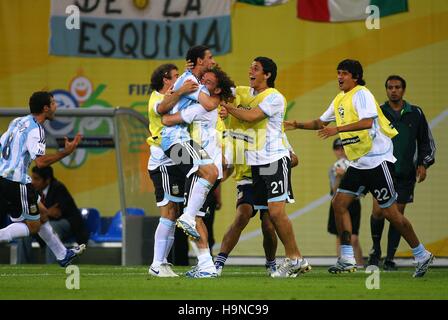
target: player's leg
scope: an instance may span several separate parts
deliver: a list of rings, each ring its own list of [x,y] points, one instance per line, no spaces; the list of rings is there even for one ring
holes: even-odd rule
[[[335,216],[335,222],[341,244],[340,249],[339,257],[335,265],[327,269],[331,273],[352,272],[356,271],[356,264],[353,247],[351,241],[352,227],[352,223],[349,211],[349,207],[356,197],[359,197],[364,189],[365,189],[361,182],[362,177],[361,172],[362,171],[349,166],[332,200],[332,204]]]
[[[242,232],[249,222],[251,218],[255,213],[253,205],[253,188],[252,184],[248,184],[244,185],[237,185],[237,203],[235,219],[229,227],[224,236],[221,244],[220,251],[215,260],[215,265],[219,275],[221,275],[222,270],[229,255],[237,244]]]
[[[393,164],[384,161],[381,165],[376,168],[371,177],[369,188],[377,200],[379,205],[382,209],[382,214],[404,238],[411,248],[417,264],[416,270],[413,276],[416,277],[420,277],[424,276],[433,260],[434,256],[430,252],[426,250],[423,244],[419,240],[413,229],[412,225],[406,217],[399,212],[395,199],[397,197],[392,177],[393,169]]]
[[[187,277],[198,278],[212,278],[218,276],[210,251],[208,243],[208,231],[206,226],[203,220],[203,213],[199,212],[196,218],[196,227],[200,237],[195,243],[196,243],[198,250],[198,254],[197,256],[198,262],[197,266],[195,266],[189,271],[186,274]]]
[[[167,257],[174,241],[175,223],[178,208],[177,203],[183,201],[181,190],[178,190],[179,186],[176,182],[176,174],[174,166],[166,166],[162,165],[157,168],[148,172],[155,188],[156,203],[160,211],[160,219],[154,237],[154,242],[153,261],[148,271],[150,275],[158,277],[173,277],[178,276],[171,269],[167,261]]]
[[[4,205],[6,202],[12,223],[6,227],[0,230],[0,242],[9,242],[15,239],[29,236],[31,234],[36,234],[40,228],[40,215],[37,203],[37,193],[30,184],[25,185],[2,178],[0,178],[0,183],[2,196],[4,199]]]
[[[204,150],[191,140],[185,143],[175,145],[168,150],[169,154],[177,153],[181,152],[188,161],[179,166],[187,178],[185,185],[185,197],[187,199],[183,213],[176,221],[177,226],[182,229],[190,236],[196,239],[200,238],[196,228],[195,217],[204,204],[208,194],[212,188],[218,177],[218,169]],[[177,148],[178,150],[173,150]]]
[[[198,250],[198,262],[197,266],[185,274],[189,277],[198,278],[209,278],[218,276],[216,268],[212,258],[208,240],[209,234],[207,227],[204,221],[205,216],[209,213],[210,209],[208,205],[212,202],[213,192],[217,188],[219,184],[219,179],[213,186],[208,195],[203,207],[198,211],[196,218],[196,227],[200,237],[196,243]]]
[[[373,246],[369,254],[368,265],[373,265],[378,266],[380,262],[382,250],[381,252],[381,240],[384,227],[384,219],[381,214],[381,209],[379,206],[377,201],[373,197],[372,213],[370,219],[371,234]]]
[[[362,250],[359,239],[359,234],[361,214],[361,205],[359,199],[355,199],[349,207],[350,216],[352,225],[352,231],[351,242],[354,252],[356,263],[358,267],[364,267],[364,261],[363,257]]]
[[[268,275],[270,275],[275,272],[277,267],[276,264],[276,253],[278,241],[277,242],[277,237],[274,226],[270,218],[267,210],[260,210],[261,227],[263,235],[263,246],[266,258],[265,265]]]
[[[413,201],[415,184],[415,180],[405,179],[397,179],[395,185],[398,196],[397,199],[397,206],[400,213],[404,215],[407,203],[412,203]],[[387,254],[383,266],[384,270],[393,271],[397,270],[396,264],[393,260],[400,241],[401,237],[400,233],[391,225],[389,225]]]
[[[305,258],[303,259],[297,245],[292,224],[287,215],[285,207],[288,200],[289,202],[290,184],[289,172],[291,169],[291,163],[289,157],[285,157],[277,161],[268,165],[258,166],[252,166],[252,172],[254,187],[254,207],[259,210],[268,209],[270,218],[275,228],[277,234],[284,246],[286,256],[285,260],[271,276],[274,277],[295,277],[304,270],[309,270],[309,265]],[[267,197],[267,209],[265,205]]]
[[[70,223],[65,219],[56,220],[52,221],[45,221],[46,218],[42,219],[43,215],[41,210],[41,226],[38,234],[41,238],[47,245],[46,250],[46,263],[50,264],[64,260],[67,254],[68,249],[64,245],[61,239],[65,239],[70,233]]]
[[[398,230],[394,228],[392,224],[390,224],[388,233],[387,254],[383,264],[383,269],[389,271],[396,271],[397,269],[394,259],[395,254],[398,248],[401,237],[401,235]],[[406,204],[402,203],[397,203],[397,208],[400,213],[404,215]]]

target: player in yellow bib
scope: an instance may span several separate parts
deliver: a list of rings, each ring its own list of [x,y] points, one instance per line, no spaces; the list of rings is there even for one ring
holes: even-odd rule
[[[242,232],[249,222],[251,218],[256,216],[257,212],[260,211],[261,228],[263,236],[263,247],[266,259],[265,264],[266,271],[269,276],[276,271],[276,261],[277,237],[274,226],[269,216],[267,208],[258,210],[254,208],[254,193],[251,166],[247,165],[244,154],[244,147],[248,137],[245,133],[253,124],[228,115],[224,108],[220,115],[226,119],[227,125],[225,136],[226,161],[229,165],[229,175],[234,172],[233,177],[236,183],[237,200],[236,205],[236,216],[223,237],[219,253],[214,260],[218,275],[221,275],[228,257],[238,242]],[[253,91],[250,87],[242,86],[235,87],[235,100],[234,104],[242,108],[249,110],[251,109],[250,102],[254,99]],[[291,168],[298,164],[298,159],[294,152],[285,135],[285,144],[290,152],[291,160]]]
[[[290,180],[291,161],[289,151],[284,143],[283,121],[286,110],[286,101],[283,95],[274,88],[277,71],[277,67],[274,61],[265,57],[258,57],[252,62],[249,73],[250,86],[247,96],[249,100],[250,110],[230,104],[224,105],[229,113],[236,118],[248,122],[249,126],[245,131],[237,133],[244,135],[245,149],[244,155],[247,164],[251,166],[254,194],[254,209],[258,210],[267,209],[276,231],[285,248],[286,258],[276,271],[271,274],[272,277],[295,277],[310,269],[308,262],[302,257],[297,245],[291,222],[286,214],[285,207],[286,202],[292,202],[292,190]]]
[[[161,217],[154,238],[154,252],[153,261],[148,271],[150,275],[158,277],[174,277],[178,276],[171,268],[170,264],[167,261],[167,257],[170,251],[174,241],[175,225],[175,221],[179,213],[178,203],[183,203],[183,199],[185,179],[179,178],[182,176],[175,171],[176,167],[173,162],[163,151],[160,146],[161,138],[161,132],[163,128],[158,107],[164,98],[165,94],[168,93],[179,76],[178,68],[172,64],[163,64],[154,71],[151,77],[151,87],[153,90],[148,103],[148,112],[150,137],[148,137],[147,142],[150,147],[150,156],[148,162],[148,171],[154,185],[157,205],[160,209]],[[190,80],[184,84],[178,91],[171,94],[180,95],[186,94],[197,89],[198,85]]]
[[[375,214],[387,219],[396,228],[409,244],[412,249],[417,265],[413,277],[423,277],[434,258],[418,239],[409,220],[400,213],[396,204],[397,195],[394,186],[393,174],[395,158],[393,154],[393,145],[391,140],[397,133],[383,114],[372,94],[364,85],[362,65],[357,61],[346,59],[339,63],[337,67],[337,75],[339,87],[341,91],[336,97],[322,116],[318,119],[303,123],[295,121],[289,123],[287,127],[314,130],[319,130],[318,136],[325,138],[339,134],[346,154],[350,164],[333,198],[332,203],[341,244],[341,253],[336,264],[328,269],[330,273],[352,272],[356,270],[356,265],[351,244],[351,237],[352,227],[348,210],[349,206],[355,198],[370,191],[377,201],[382,210]],[[336,122],[336,126],[327,126],[331,122]]]

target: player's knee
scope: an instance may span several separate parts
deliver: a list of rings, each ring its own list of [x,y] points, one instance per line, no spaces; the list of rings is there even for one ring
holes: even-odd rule
[[[204,167],[205,179],[212,183],[213,183],[217,180],[218,176],[218,169],[214,164],[210,164],[205,166]]]
[[[29,230],[30,235],[33,235],[38,233],[40,229],[41,224],[40,221],[27,221],[26,223]]]
[[[345,201],[341,200],[339,197],[335,196],[332,200],[332,205],[335,215],[337,215],[343,213],[348,207],[348,206]]]
[[[239,214],[236,219],[235,222],[236,227],[241,230],[245,228],[248,223],[251,217],[245,214]]]
[[[274,237],[275,235],[275,229],[273,224],[271,223],[262,223],[262,231],[264,236],[267,237]]]

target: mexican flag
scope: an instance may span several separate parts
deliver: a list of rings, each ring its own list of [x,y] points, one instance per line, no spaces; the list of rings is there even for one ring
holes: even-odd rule
[[[331,22],[365,20],[371,13],[370,9],[366,14],[366,8],[371,5],[376,5],[379,9],[380,17],[382,17],[398,13],[408,11],[408,7],[407,0],[297,0],[297,16],[302,19],[314,21]]]
[[[239,2],[255,5],[264,6],[270,6],[282,4],[283,4],[289,1],[287,0],[236,0]]]

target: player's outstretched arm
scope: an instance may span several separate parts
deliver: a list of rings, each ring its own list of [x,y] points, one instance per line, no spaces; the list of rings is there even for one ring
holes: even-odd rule
[[[72,141],[69,141],[67,137],[65,137],[65,145],[64,149],[54,154],[39,156],[35,159],[36,165],[40,168],[49,166],[54,163],[71,154],[75,150],[82,139],[82,136],[79,132]]]
[[[319,119],[316,119],[311,121],[305,122],[298,122],[297,120],[285,121],[283,122],[285,131],[287,131],[297,129],[314,130],[318,130],[324,128],[324,126],[328,125],[329,122],[325,122]]]
[[[341,132],[346,132],[363,130],[372,128],[373,122],[373,118],[365,118],[353,123],[342,126],[337,126],[333,127],[327,126],[318,131],[318,136],[324,139],[329,138],[327,137],[333,136]]]
[[[238,119],[249,122],[254,122],[259,121],[267,117],[260,107],[256,107],[249,110],[237,108],[231,103],[224,103],[223,101],[222,106],[226,108],[228,112]]]

